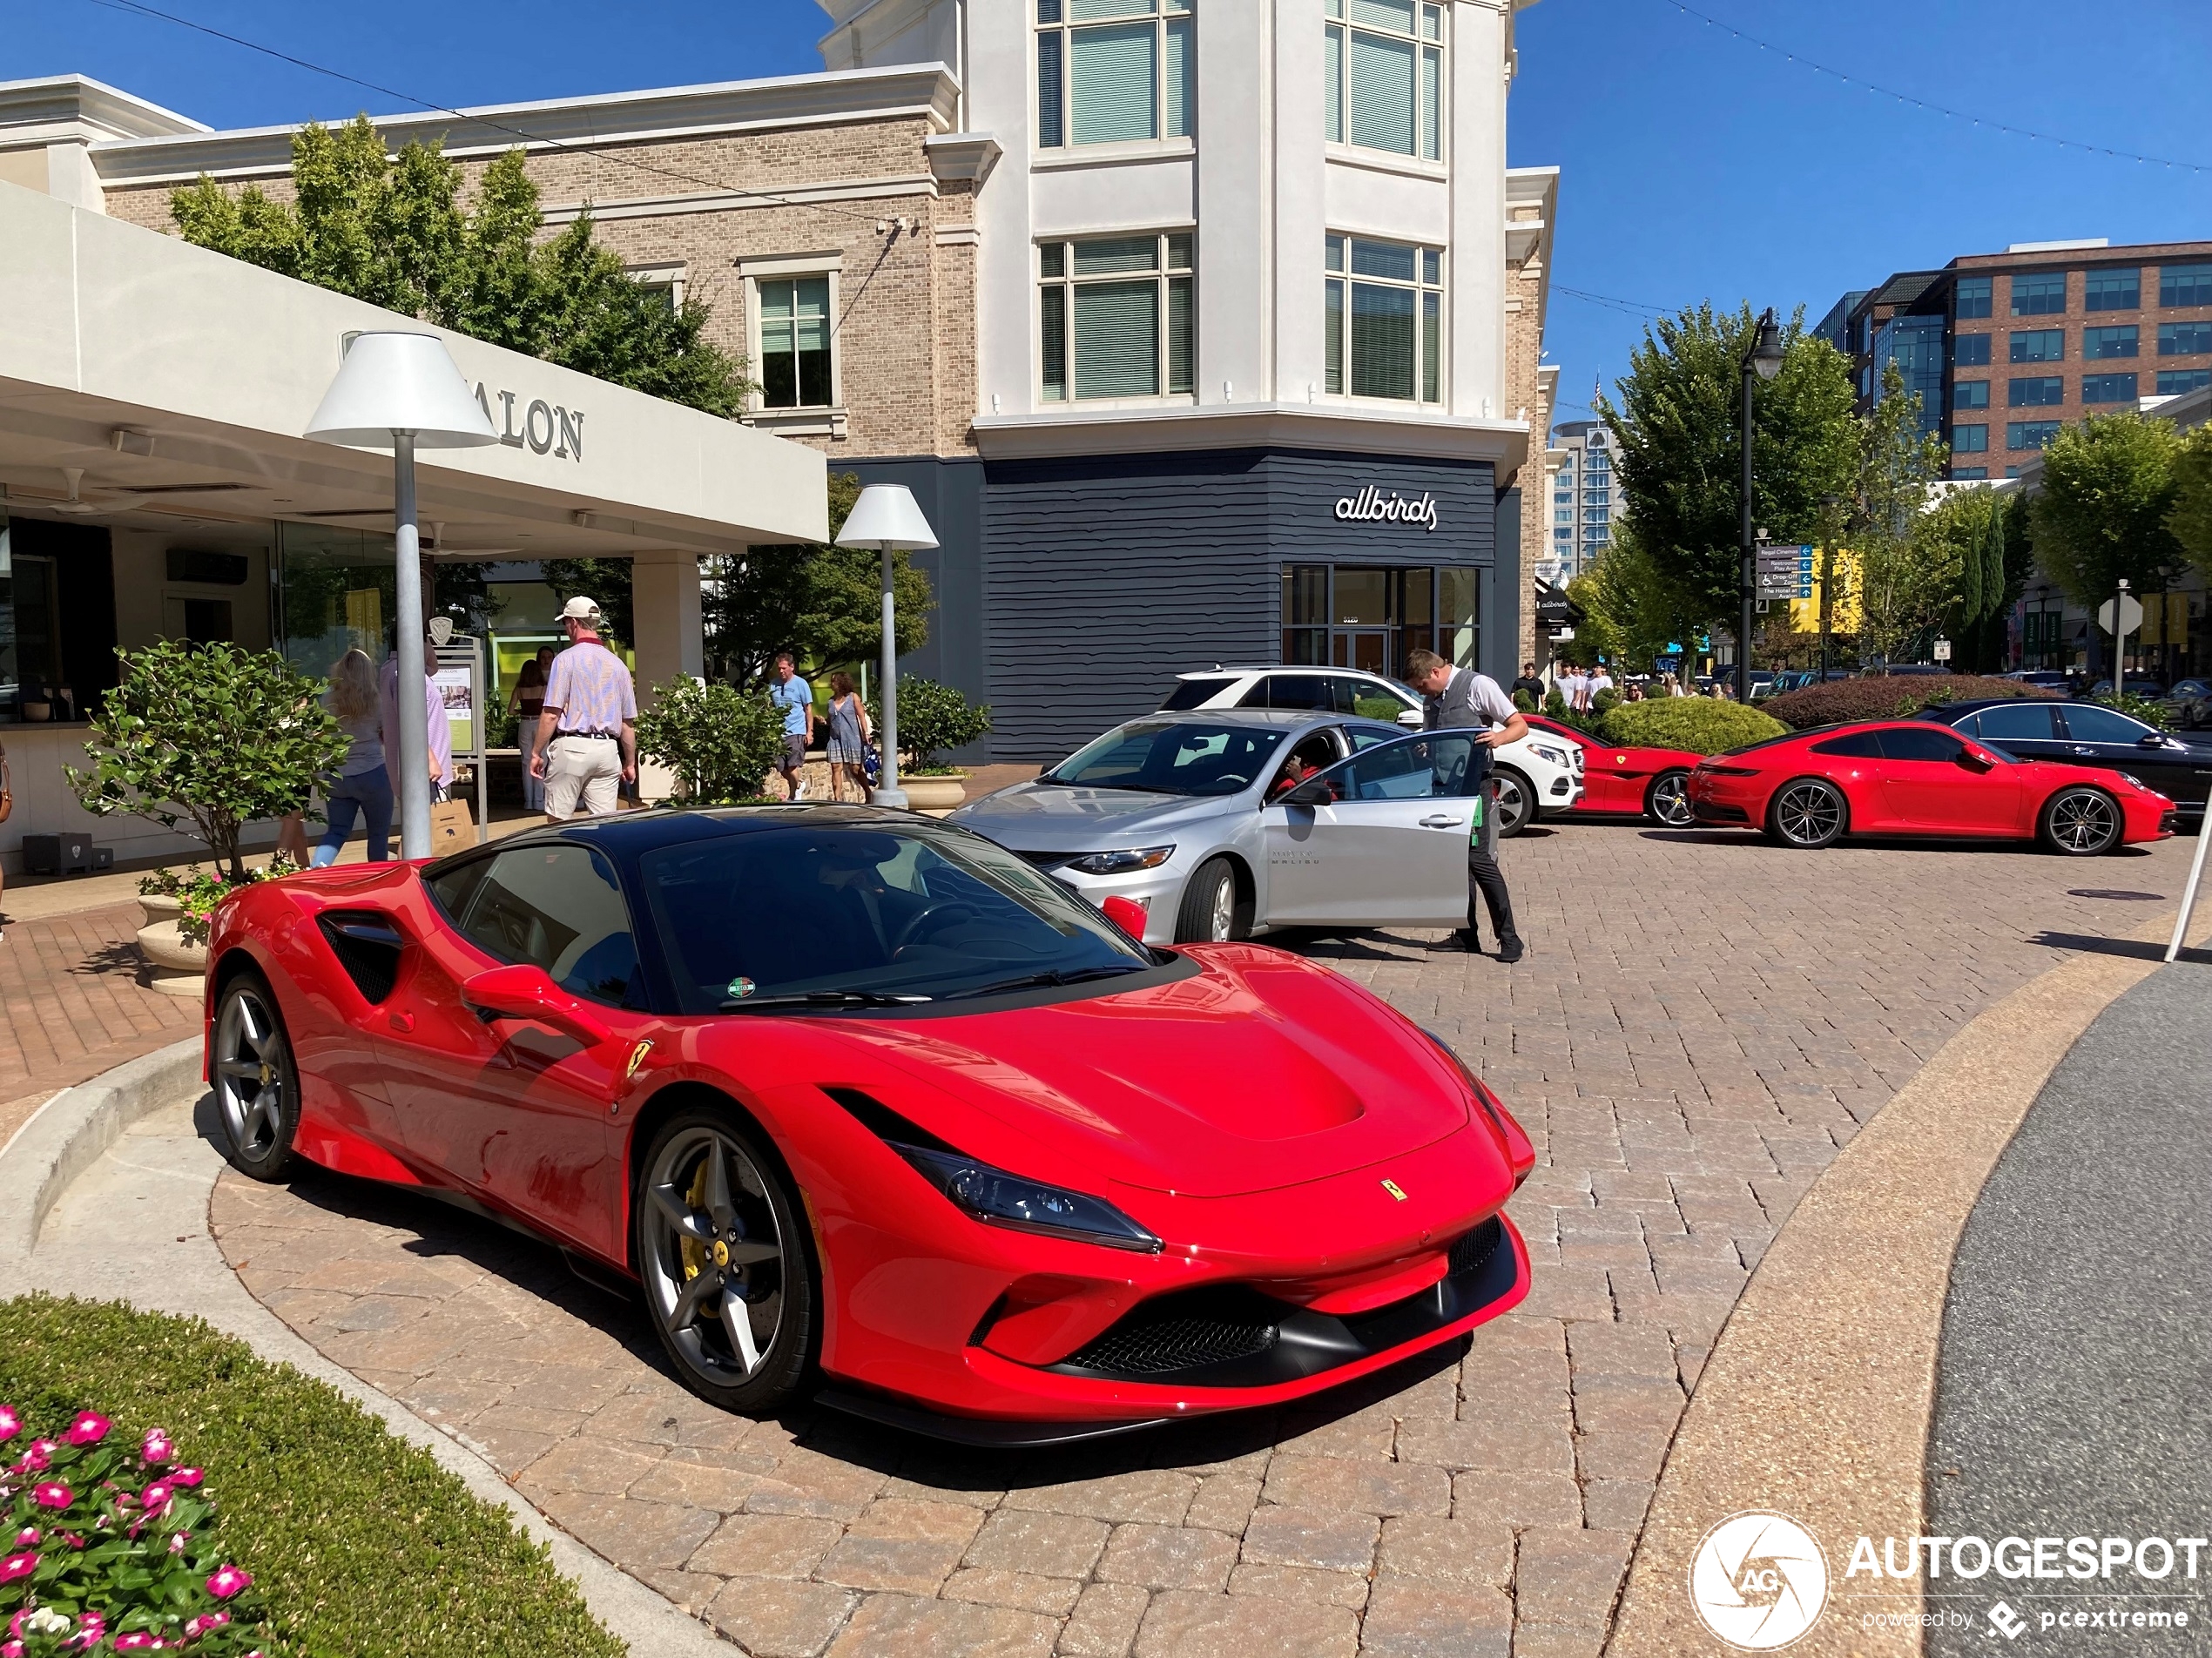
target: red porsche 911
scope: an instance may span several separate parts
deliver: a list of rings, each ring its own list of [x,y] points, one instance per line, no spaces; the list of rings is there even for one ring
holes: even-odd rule
[[[1890,721],[1821,728],[1765,740],[1702,761],[1689,776],[1689,800],[1698,823],[1760,827],[1783,845],[1804,848],[1825,847],[1849,833],[2035,839],[2052,853],[2087,857],[2174,832],[2174,803],[2128,775],[2071,765],[2021,762],[1995,745],[1966,738],[1952,730],[1925,722]]]
[[[1656,747],[1608,745],[1595,737],[1541,715],[1525,716],[1528,725],[1574,744],[1583,753],[1585,792],[1572,815],[1638,814],[1668,828],[1687,826],[1693,821],[1688,797],[1688,778],[1703,757],[1695,752]]]
[[[822,1404],[973,1444],[1040,1444],[1314,1393],[1462,1335],[1527,1293],[1527,1253],[1501,1208],[1534,1161],[1523,1131],[1452,1052],[1362,987],[1298,956],[1246,943],[1150,949],[1026,860],[954,826],[865,808],[795,807],[646,812],[522,835],[432,863],[334,866],[247,888],[219,911],[211,940],[206,1065],[237,1167],[276,1180],[298,1162],[431,1191],[543,1236],[597,1276],[635,1283],[672,1365],[692,1390],[728,1409],[765,1413],[819,1382]]]

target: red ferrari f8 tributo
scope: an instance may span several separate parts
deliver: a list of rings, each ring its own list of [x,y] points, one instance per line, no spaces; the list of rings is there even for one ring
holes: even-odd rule
[[[1151,950],[1022,859],[956,826],[863,808],[795,807],[650,812],[521,835],[431,863],[334,866],[248,888],[218,912],[211,945],[206,1064],[238,1168],[274,1180],[297,1162],[434,1191],[524,1228],[637,1284],[678,1374],[701,1396],[736,1411],[767,1412],[819,1380],[824,1404],[973,1443],[1040,1444],[1316,1392],[1460,1336],[1526,1294],[1528,1257],[1501,1207],[1534,1163],[1521,1128],[1451,1052],[1364,988],[1292,954],[1243,943]]]

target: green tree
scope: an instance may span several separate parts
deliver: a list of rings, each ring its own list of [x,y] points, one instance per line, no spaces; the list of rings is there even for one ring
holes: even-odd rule
[[[2193,428],[2174,457],[2175,498],[2168,525],[2187,556],[2202,570],[2212,575],[2212,421]]]
[[[120,651],[122,683],[105,695],[84,745],[92,769],[66,768],[71,788],[85,810],[98,816],[132,814],[173,829],[187,823],[233,884],[246,880],[239,842],[247,823],[308,809],[310,789],[344,760],[351,741],[320,700],[325,683],[302,675],[278,651],[252,653],[220,643],[199,647],[165,640],[140,651]]]
[[[675,775],[676,799],[684,805],[715,805],[763,798],[765,776],[780,751],[782,723],[779,714],[762,698],[722,684],[708,684],[684,675],[658,688],[651,705],[641,711],[637,725],[638,751],[650,761],[668,767]]]
[[[1577,626],[1578,645],[1587,637],[1594,652],[1639,671],[1649,670],[1654,658],[1673,643],[1684,643],[1703,627],[1706,618],[1689,614],[1678,585],[1667,580],[1649,551],[1640,522],[1630,517],[1616,526],[1613,540],[1595,564],[1568,583],[1568,593],[1585,613],[1585,621]]]
[[[694,293],[679,307],[630,278],[617,253],[595,240],[588,213],[543,243],[541,199],[518,148],[489,165],[469,208],[461,205],[461,172],[435,143],[409,142],[394,159],[364,115],[336,130],[312,123],[293,138],[293,201],[282,203],[252,184],[234,196],[207,175],[172,193],[172,214],[187,241],[625,387],[728,418],[736,415],[751,389],[743,362],[705,337],[711,312]]]
[[[1858,421],[1858,459],[1850,536],[1858,556],[1861,624],[1858,641],[1862,654],[1892,660],[1912,656],[1957,597],[1957,574],[1936,568],[1917,532],[1931,486],[1945,468],[1946,451],[1940,439],[1919,430],[1920,398],[1905,391],[1901,374],[1893,364],[1885,370],[1881,395],[1869,415]]]
[[[2092,610],[2115,596],[2119,581],[2125,577],[2137,592],[2162,590],[2168,572],[2182,561],[2182,549],[2169,522],[2177,501],[2176,462],[2182,448],[2171,423],[2125,410],[2087,418],[2080,426],[2064,428],[2042,451],[2042,486],[2033,509],[2033,524],[2041,565],[2071,598]],[[2090,629],[2091,677],[2103,671],[2101,630]]]

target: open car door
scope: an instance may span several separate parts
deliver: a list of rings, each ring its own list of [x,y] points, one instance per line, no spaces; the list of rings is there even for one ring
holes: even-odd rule
[[[1488,751],[1471,730],[1424,734],[1376,745],[1305,781],[1264,812],[1269,871],[1267,924],[1448,927],[1463,923],[1467,899],[1467,849],[1486,803],[1480,789],[1487,771]]]

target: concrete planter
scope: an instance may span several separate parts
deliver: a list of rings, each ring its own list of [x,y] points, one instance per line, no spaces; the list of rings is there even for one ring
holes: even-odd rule
[[[207,952],[206,945],[187,944],[179,936],[179,922],[175,918],[150,923],[136,934],[139,947],[153,969],[149,987],[185,999],[199,999],[204,995]]]
[[[165,921],[173,921],[181,914],[182,900],[178,894],[140,893],[138,900],[145,917],[145,925],[151,927]]]
[[[898,785],[907,795],[910,807],[918,812],[942,815],[964,803],[967,773],[956,773],[928,776],[900,775]]]

